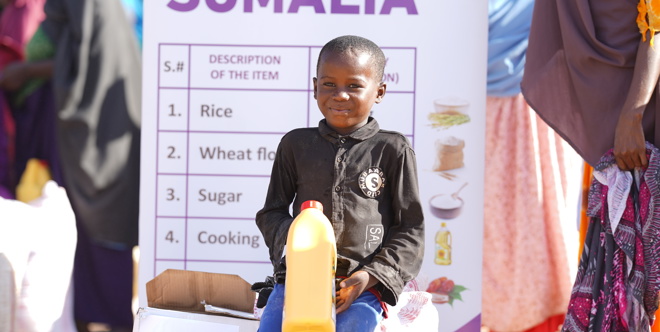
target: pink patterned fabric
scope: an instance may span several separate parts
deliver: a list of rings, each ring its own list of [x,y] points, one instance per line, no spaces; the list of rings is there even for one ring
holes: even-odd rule
[[[437,310],[431,300],[431,294],[427,292],[410,290],[401,293],[396,306],[392,306],[388,305],[388,317],[382,320],[380,326],[376,328],[376,331],[385,332],[408,332],[431,331],[438,331],[439,319]]]
[[[430,294],[423,292],[415,292],[410,294],[411,295],[407,305],[399,311],[398,316],[403,325],[407,325],[413,322],[420,316],[422,309],[424,305],[432,305]]]
[[[576,224],[582,160],[567,144],[538,117],[519,94],[512,97],[488,97],[486,116],[485,205],[484,230],[482,324],[494,331],[522,331],[533,327],[556,315],[566,313],[571,285],[571,279],[562,229],[560,221],[567,221],[577,235]]]
[[[618,170],[611,149],[595,167],[594,176],[589,195],[588,214],[591,218],[580,263],[563,331],[577,332],[586,331],[649,331],[658,307],[658,292],[660,288],[660,242],[657,237],[660,232],[660,151],[647,141],[647,155],[649,162],[647,169],[636,169],[634,174]]]

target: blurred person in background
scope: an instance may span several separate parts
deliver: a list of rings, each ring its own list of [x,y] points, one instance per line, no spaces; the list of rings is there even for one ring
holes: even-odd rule
[[[131,331],[133,322],[131,303],[133,292],[133,271],[132,248],[137,245],[138,235],[141,75],[139,48],[133,28],[129,23],[120,0],[47,0],[44,9],[46,16],[34,37],[41,38],[42,54],[51,53],[48,57],[16,64],[5,70],[0,80],[0,87],[8,90],[19,91],[35,79],[50,77],[55,98],[57,147],[66,189],[77,218],[78,236],[74,270],[74,311],[79,331],[88,331],[89,323],[103,323],[112,331]]]
[[[143,19],[143,0],[122,0],[129,22],[133,25],[134,29],[140,48],[142,48],[142,41],[143,37],[142,33]]]
[[[574,253],[577,249],[577,232],[575,228],[581,173],[582,159],[558,134],[542,120],[526,102],[521,92],[520,84],[524,71],[534,0],[489,0],[489,30],[486,117],[484,204],[484,239],[483,260],[482,324],[492,332],[514,331],[535,332],[555,332],[564,320],[571,287],[571,272],[577,264]]]
[[[530,32],[525,71],[521,87],[526,100],[545,121],[567,140],[594,170],[586,204],[588,224],[579,265],[562,331],[647,331],[660,329],[655,317],[658,307],[660,287],[660,243],[657,230],[660,226],[660,214],[657,170],[660,166],[660,84],[660,51],[656,34],[660,31],[660,9],[656,0],[623,1],[619,0],[592,1],[588,0],[563,1],[536,0]]]
[[[11,63],[24,60],[26,56],[26,45],[37,29],[44,17],[43,7],[46,0],[0,0],[2,11],[0,15],[0,78],[5,67]],[[15,136],[15,121],[12,115],[5,95],[0,93],[0,197],[9,198],[15,198],[14,190],[20,175],[15,169],[15,163],[16,153],[14,140]]]

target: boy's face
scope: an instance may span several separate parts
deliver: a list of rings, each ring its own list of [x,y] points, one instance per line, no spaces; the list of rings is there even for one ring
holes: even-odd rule
[[[379,79],[370,55],[364,52],[356,53],[337,54],[333,52],[328,52],[322,55],[317,74],[318,76],[313,79],[314,87],[314,95],[320,110],[324,116],[328,125],[338,133],[344,135],[349,134],[367,123],[373,104],[381,101],[385,93],[386,87]]]

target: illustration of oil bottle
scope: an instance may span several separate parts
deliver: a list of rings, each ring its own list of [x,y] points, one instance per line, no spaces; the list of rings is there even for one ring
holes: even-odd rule
[[[446,228],[446,223],[441,223],[441,228],[437,231],[435,239],[436,246],[435,263],[439,265],[451,265],[451,249],[452,239],[450,231]]]

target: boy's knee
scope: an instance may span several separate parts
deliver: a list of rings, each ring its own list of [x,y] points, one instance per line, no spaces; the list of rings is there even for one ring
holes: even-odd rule
[[[280,332],[282,324],[282,316],[284,304],[284,289],[283,285],[277,284],[274,288],[268,299],[267,303],[262,314],[259,328],[259,332]]]
[[[353,303],[350,308],[338,315],[336,322],[337,323],[336,330],[338,332],[374,331],[381,318],[381,314],[369,305],[365,303]]]

